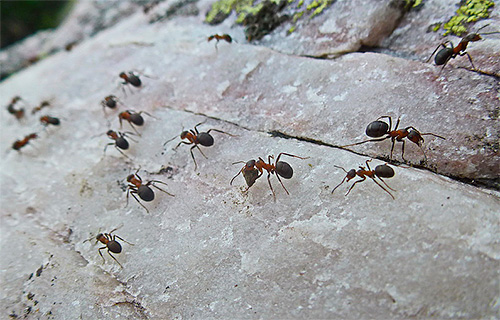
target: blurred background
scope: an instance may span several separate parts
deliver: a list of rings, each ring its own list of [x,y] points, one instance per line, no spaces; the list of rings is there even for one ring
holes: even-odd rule
[[[2,0],[0,3],[0,28],[1,32],[0,39],[0,50],[40,30],[54,28],[59,25],[70,10],[76,1],[72,0],[48,1],[44,0],[34,1],[8,1]]]

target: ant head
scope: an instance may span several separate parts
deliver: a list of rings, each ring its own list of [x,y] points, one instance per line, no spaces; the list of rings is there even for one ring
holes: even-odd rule
[[[114,139],[118,138],[118,134],[116,132],[112,130],[108,130],[107,133],[106,133],[109,138]]]
[[[388,133],[390,129],[388,124],[385,122],[378,120],[373,122],[368,125],[365,132],[367,136],[376,138],[378,137],[382,137],[383,135]]]
[[[212,146],[214,144],[214,140],[212,136],[209,133],[203,132],[197,136],[198,143],[202,145],[208,147],[208,146]]]
[[[408,136],[407,135],[408,140],[409,140],[416,144],[420,146],[421,144],[424,140],[421,135],[417,130],[412,129],[411,131],[410,129]]]
[[[135,178],[135,174],[131,174],[127,177],[127,181],[130,182]]]
[[[352,169],[348,171],[346,176],[348,180],[348,181],[356,176],[356,170],[354,169]]]
[[[101,241],[101,239],[105,238],[103,234],[101,233],[99,233],[96,237],[96,239],[97,241]]]
[[[477,41],[482,40],[482,37],[477,33],[473,33],[466,35],[462,40],[462,42],[473,42]]]
[[[394,177],[395,173],[393,169],[389,166],[385,164],[384,165],[380,165],[375,168],[375,173],[378,177],[385,178],[389,178]]]
[[[120,78],[127,79],[128,77],[126,73],[125,72],[121,72],[119,75]]]
[[[245,170],[250,170],[254,168],[256,163],[256,161],[254,160],[250,160],[246,162],[245,166]]]
[[[189,133],[189,131],[183,131],[180,136],[181,139],[185,139]]]
[[[33,134],[29,134],[28,137],[30,139],[34,139],[38,137],[39,136],[35,133],[31,133]]]

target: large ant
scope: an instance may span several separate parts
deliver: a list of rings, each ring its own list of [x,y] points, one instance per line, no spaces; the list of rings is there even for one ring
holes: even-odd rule
[[[366,180],[366,176],[370,178],[379,186],[385,191],[394,199],[395,199],[393,195],[378,182],[375,178],[377,177],[383,182],[385,186],[391,190],[396,191],[388,186],[382,178],[391,178],[395,175],[394,171],[391,167],[386,164],[382,165],[378,165],[375,170],[371,170],[369,163],[372,159],[366,161],[367,170],[364,166],[359,166],[359,170],[352,169],[349,171],[347,171],[342,167],[334,165],[337,168],[339,168],[346,172],[346,175],[340,184],[337,185],[332,191],[332,193],[342,184],[347,180],[348,182],[355,177],[358,176],[362,179],[354,182],[345,195],[346,197],[357,183],[361,182]]]
[[[44,108],[50,106],[50,102],[48,101],[42,101],[39,106],[35,107],[32,111],[32,114],[34,114],[40,111]]]
[[[151,180],[144,184],[143,183],[141,177],[138,175],[139,169],[133,174],[131,174],[126,178],[129,183],[127,191],[127,206],[128,204],[128,198],[130,193],[138,203],[145,209],[148,214],[149,210],[139,201],[135,195],[136,194],[144,201],[149,202],[155,199],[154,193],[150,186],[152,186],[161,191],[171,196],[175,196],[174,195],[158,187],[153,183],[157,183],[166,184],[164,182],[157,180]]]
[[[24,117],[25,113],[24,108],[16,109],[15,110],[15,106],[22,98],[19,96],[14,96],[11,101],[6,108],[9,113],[15,116],[18,120]]]
[[[120,128],[122,128],[122,120],[128,121],[130,125],[140,137],[140,133],[135,129],[134,124],[138,126],[142,126],[144,123],[144,119],[141,115],[142,113],[146,114],[151,117],[154,117],[148,113],[144,111],[138,112],[136,112],[132,110],[129,110],[122,112],[118,115],[120,124]]]
[[[106,97],[101,101],[102,108],[103,106],[103,110],[105,113],[105,108],[115,109],[117,106],[118,99],[117,97],[113,95],[110,95]]]
[[[427,162],[427,158],[421,144],[424,142],[423,135],[431,135],[441,139],[445,139],[444,137],[431,133],[422,133],[417,130],[413,126],[409,126],[403,129],[397,129],[401,119],[399,117],[393,130],[392,129],[392,118],[389,116],[381,116],[375,121],[369,124],[366,129],[366,136],[377,138],[379,139],[372,139],[352,144],[341,146],[342,147],[348,147],[365,143],[370,142],[382,141],[391,138],[392,144],[390,158],[391,160],[396,140],[397,141],[402,143],[402,158],[405,162],[404,153],[405,141],[402,139],[406,138],[419,146],[424,156],[424,162]],[[379,120],[387,117],[389,120],[389,124]]]
[[[117,150],[124,156],[130,159],[128,156],[123,153],[120,149],[125,150],[129,149],[129,144],[127,140],[124,138],[128,135],[126,134],[134,134],[130,132],[116,132],[112,130],[108,130],[106,134],[111,139],[115,140],[115,142],[108,143],[104,148],[104,152],[106,152],[107,147],[110,145],[114,145]],[[136,142],[138,141],[136,141],[129,137],[132,141]]]
[[[280,153],[276,159],[275,163],[270,162],[275,157],[271,155],[268,156],[268,164],[263,159],[259,157],[257,161],[253,160],[247,162],[239,161],[232,164],[241,163],[245,163],[244,167],[231,179],[230,184],[231,185],[235,178],[241,173],[242,173],[246,181],[248,186],[246,190],[248,190],[254,183],[263,173],[265,169],[268,173],[267,180],[268,178],[268,183],[273,195],[273,198],[276,199],[275,193],[271,184],[270,179],[271,174],[275,174],[280,183],[289,196],[289,192],[283,184],[280,178],[288,179],[292,178],[293,174],[293,170],[291,166],[286,162],[280,161],[280,157],[284,155],[301,159],[308,159],[308,157],[302,157],[286,153]]]
[[[44,116],[40,117],[40,121],[44,126],[53,125],[57,126],[60,125],[60,120],[57,118],[46,115],[47,116]]]
[[[217,51],[217,46],[220,40],[224,40],[229,43],[233,43],[231,42],[233,41],[230,35],[226,34],[220,35],[216,34],[208,37],[207,40],[209,42],[214,39],[216,40],[215,47]]]
[[[214,138],[210,134],[211,131],[215,131],[217,132],[226,134],[230,136],[235,136],[229,133],[216,129],[209,129],[208,131],[199,133],[197,127],[205,122],[205,121],[194,126],[194,130],[187,131],[183,131],[180,136],[181,139],[186,139],[190,142],[182,141],[178,143],[174,150],[178,148],[181,144],[185,144],[189,145],[194,144],[190,150],[191,155],[195,165],[195,171],[197,168],[197,163],[194,156],[193,151],[194,148],[197,148],[204,157],[208,159],[199,147],[198,145],[203,145],[201,146],[209,147],[214,144]],[[164,145],[176,138],[176,137],[164,142]]]
[[[122,248],[121,244],[115,239],[117,238],[129,244],[130,245],[135,245],[127,241],[116,235],[112,235],[113,232],[117,230],[117,228],[116,228],[114,229],[108,233],[99,233],[96,237],[95,239],[100,242],[104,244],[105,246],[98,249],[98,251],[103,260],[104,263],[106,261],[105,260],[102,254],[101,250],[106,249],[108,249],[108,253],[123,269],[123,267],[118,261],[111,253],[112,252],[116,254],[118,254],[122,252]],[[86,240],[87,241],[91,239]]]
[[[28,144],[30,140],[37,138],[39,136],[35,133],[31,133],[21,140],[18,140],[13,143],[12,147],[13,149],[18,151],[23,147]]]
[[[473,70],[477,70],[474,65],[471,57],[466,50],[469,42],[474,42],[482,40],[480,33],[471,33],[463,37],[458,45],[454,47],[452,42],[448,40],[442,43],[438,46],[427,60],[426,62],[429,62],[433,55],[437,52],[434,59],[436,65],[443,65],[442,70],[450,60],[455,58],[459,55],[462,56],[467,55],[468,58],[473,68]],[[500,33],[500,32],[491,32],[487,33],[483,33],[483,35],[491,34]],[[478,29],[478,31],[484,28],[489,25],[486,25]],[[438,53],[437,50],[442,46],[443,47]],[[445,46],[449,43],[450,47]]]

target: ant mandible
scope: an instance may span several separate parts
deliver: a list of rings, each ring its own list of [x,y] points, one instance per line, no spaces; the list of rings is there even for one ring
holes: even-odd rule
[[[46,127],[49,125],[56,125],[54,126],[60,125],[60,120],[57,118],[46,115],[47,116],[44,116],[40,117],[40,122]]]
[[[144,123],[144,118],[140,115],[143,113],[148,115],[149,116],[154,118],[152,115],[144,111],[136,112],[132,110],[126,110],[128,111],[121,112],[118,116],[120,124],[120,128],[122,128],[122,120],[124,120],[128,121],[130,125],[139,136],[141,136],[140,134],[134,126],[134,124],[138,126],[142,126]]]
[[[22,99],[20,96],[14,96],[11,101],[6,108],[9,113],[13,115],[19,120],[24,117],[25,114],[24,109],[25,108],[15,109],[15,105]]]
[[[18,151],[23,147],[28,144],[30,140],[37,138],[39,136],[35,133],[31,133],[21,140],[18,140],[14,142],[12,147],[13,149]]]
[[[139,169],[133,174],[131,174],[126,178],[129,183],[127,191],[127,206],[128,204],[128,198],[130,193],[138,203],[145,209],[148,214],[149,210],[139,201],[135,195],[136,194],[144,201],[149,202],[154,200],[154,193],[150,186],[152,186],[161,191],[171,196],[175,196],[174,195],[158,187],[153,183],[160,183],[165,185],[167,184],[163,182],[158,180],[151,180],[144,184],[143,183],[141,177],[138,175]]]
[[[130,159],[128,156],[123,153],[120,149],[125,150],[129,149],[129,144],[127,140],[124,138],[129,134],[135,135],[133,133],[129,132],[116,132],[112,130],[108,130],[106,134],[111,139],[115,140],[115,142],[108,143],[105,147],[104,149],[104,153],[105,153],[108,146],[110,145],[114,145],[117,150],[124,156]],[[129,137],[132,141],[136,142],[138,142],[133,139]]]
[[[271,174],[275,174],[280,183],[288,195],[290,194],[282,182],[280,178],[288,179],[292,178],[293,174],[293,168],[286,162],[280,161],[280,157],[284,155],[301,159],[307,159],[310,157],[302,157],[294,155],[287,153],[280,153],[276,159],[275,164],[270,161],[275,157],[271,155],[268,156],[268,164],[263,159],[259,157],[257,161],[251,160],[246,163],[242,161],[235,162],[232,164],[241,163],[245,163],[244,167],[231,179],[230,184],[231,185],[235,178],[241,173],[242,173],[246,181],[248,186],[246,190],[248,190],[254,183],[263,173],[263,170],[267,170],[268,174],[267,178],[269,186],[272,192],[274,200],[276,199],[275,193],[270,181]],[[259,173],[257,176],[257,170]]]
[[[229,43],[233,43],[231,42],[233,41],[230,35],[226,34],[221,35],[217,34],[216,34],[208,37],[207,40],[209,42],[214,39],[216,40],[215,47],[217,51],[217,46],[220,40],[224,40]]]
[[[366,129],[366,135],[377,139],[372,139],[352,144],[341,146],[342,148],[362,144],[368,142],[373,142],[382,141],[391,138],[392,143],[390,157],[391,160],[396,140],[397,141],[402,143],[402,157],[403,161],[406,161],[404,157],[405,140],[402,140],[405,138],[418,145],[424,156],[424,162],[427,163],[427,158],[423,149],[422,145],[425,140],[421,137],[424,135],[431,135],[441,139],[445,139],[444,137],[431,133],[422,133],[412,126],[409,126],[403,129],[397,129],[401,120],[399,117],[393,130],[392,129],[392,118],[389,116],[381,116],[375,121],[369,124]],[[384,118],[388,118],[389,124],[379,120]]]
[[[429,62],[433,55],[437,52],[434,59],[436,65],[443,65],[441,72],[450,60],[455,58],[459,55],[462,56],[467,55],[468,58],[473,68],[473,70],[477,70],[474,65],[471,57],[466,50],[469,42],[474,42],[482,40],[481,34],[477,33],[471,33],[463,37],[458,45],[454,47],[452,42],[448,40],[442,43],[438,46],[427,60],[426,62]],[[483,35],[494,34],[499,32],[490,32],[488,33],[483,33]],[[488,26],[488,24],[478,29],[478,31]],[[438,53],[437,50],[442,46],[443,47]],[[449,43],[450,47],[445,46]]]
[[[108,249],[108,254],[117,262],[119,266],[123,268],[123,267],[118,261],[111,253],[112,252],[116,254],[118,254],[122,252],[122,248],[121,244],[115,239],[117,238],[125,242],[130,245],[135,245],[131,243],[116,235],[112,235],[113,232],[117,230],[117,228],[114,229],[108,233],[100,233],[96,236],[96,240],[99,242],[103,243],[105,246],[98,249],[98,251],[103,260],[104,264],[105,260],[102,254],[101,250],[106,249]]]
[[[359,166],[360,170],[351,169],[349,172],[342,167],[334,165],[334,167],[342,169],[346,174],[346,175],[340,184],[337,185],[332,191],[332,193],[342,184],[347,180],[348,182],[355,177],[358,176],[362,179],[354,182],[345,195],[346,197],[357,183],[365,181],[367,177],[371,178],[374,182],[390,195],[394,201],[395,197],[374,178],[378,177],[384,184],[388,188],[393,191],[397,191],[387,185],[387,183],[381,178],[391,178],[395,175],[394,171],[391,167],[386,164],[382,165],[378,165],[375,170],[371,170],[369,163],[372,159],[366,161],[367,170],[364,166]]]
[[[214,138],[210,134],[211,131],[214,131],[232,136],[234,137],[234,135],[228,133],[217,129],[209,129],[208,131],[199,133],[197,127],[202,124],[206,122],[204,121],[194,126],[194,130],[184,131],[181,133],[180,138],[189,140],[189,142],[183,141],[178,143],[174,150],[178,148],[181,144],[185,144],[189,145],[194,144],[190,150],[191,156],[194,162],[196,171],[197,167],[197,163],[194,156],[193,151],[194,148],[197,148],[204,157],[208,159],[199,147],[199,145],[206,147],[211,147],[214,143]],[[176,138],[176,137],[164,142],[164,145]]]

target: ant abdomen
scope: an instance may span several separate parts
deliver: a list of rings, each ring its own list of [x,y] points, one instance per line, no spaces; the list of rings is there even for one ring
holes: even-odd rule
[[[197,136],[198,143],[206,147],[211,146],[214,144],[214,140],[212,136],[210,134],[203,132]]]
[[[382,121],[377,120],[377,121],[372,122],[367,126],[366,131],[366,135],[372,137],[380,137],[387,133],[389,130],[389,125],[386,123]]]
[[[375,175],[382,178],[389,178],[394,177],[395,173],[393,169],[389,166],[384,164],[385,165],[378,165],[375,169]]]
[[[142,200],[149,202],[153,200],[154,200],[154,192],[149,187],[145,185],[141,185],[138,189],[137,193]]]
[[[110,251],[114,253],[121,253],[122,249],[121,245],[116,241],[110,241],[107,243],[107,247],[109,250]]]
[[[141,126],[144,124],[144,118],[138,113],[134,113],[130,115],[130,121],[136,125]]]
[[[116,146],[121,149],[123,150],[127,150],[129,148],[129,144],[127,140],[125,139],[126,138],[120,137],[116,140]]]
[[[280,161],[276,163],[276,167],[275,171],[282,177],[286,179],[288,179],[292,178],[293,174],[293,170],[291,166],[286,162],[282,161]]]
[[[435,55],[435,64],[438,65],[442,65],[446,63],[450,58],[450,57],[453,53],[453,49],[451,48],[445,48],[441,50]]]

